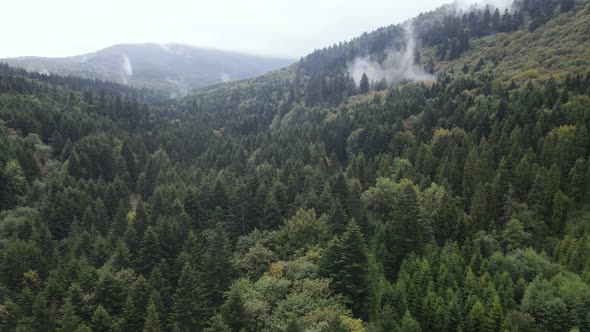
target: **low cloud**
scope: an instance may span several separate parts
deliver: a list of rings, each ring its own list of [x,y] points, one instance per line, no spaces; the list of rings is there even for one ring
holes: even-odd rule
[[[465,11],[470,11],[476,9],[482,9],[488,6],[491,8],[498,8],[502,11],[505,9],[512,9],[514,1],[512,0],[455,0],[454,5],[458,10]]]
[[[415,61],[416,40],[411,23],[404,24],[406,41],[405,46],[402,50],[391,50],[387,51],[384,61],[377,61],[369,56],[362,57],[358,57],[348,64],[347,70],[358,85],[362,76],[365,73],[371,82],[377,82],[384,81],[391,83],[410,81],[415,81],[434,80],[433,76],[425,72]]]
[[[221,82],[226,83],[231,81],[231,78],[229,74],[224,72],[221,72],[220,74],[220,78]]]
[[[127,55],[124,55],[123,58],[123,62],[122,67],[124,72],[126,76],[131,76],[133,75],[133,71],[130,59],[129,58]]]

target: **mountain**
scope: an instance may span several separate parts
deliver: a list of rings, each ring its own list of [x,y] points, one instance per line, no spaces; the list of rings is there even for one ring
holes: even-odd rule
[[[516,2],[510,8],[445,6],[400,25],[393,25],[314,52],[293,65],[253,78],[213,85],[171,100],[157,91],[71,76],[45,75],[0,64],[0,331],[350,331],[354,332],[429,331],[590,331],[590,9],[590,1],[529,0]]]
[[[218,83],[253,77],[291,64],[294,60],[242,54],[211,49],[199,48],[178,44],[151,44],[124,44],[116,45],[91,53],[77,56],[60,58],[23,57],[4,59],[0,61],[16,67],[21,67],[27,70],[43,73],[51,73],[101,79],[130,85],[142,88],[151,88],[184,93],[190,90]]]

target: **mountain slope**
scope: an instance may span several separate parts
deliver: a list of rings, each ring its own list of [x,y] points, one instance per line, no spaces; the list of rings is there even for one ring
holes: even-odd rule
[[[557,75],[563,77],[571,73],[585,72],[590,66],[590,4],[575,11],[563,12],[531,32],[524,29],[509,34],[501,33],[472,40],[470,48],[463,56],[452,61],[441,61],[437,63],[437,69],[443,71],[461,72],[466,64],[470,70],[477,67],[479,62],[483,60],[482,70],[488,70],[499,73],[504,80],[517,79],[523,80],[528,78],[545,79],[552,75]],[[423,51],[425,59],[437,52],[433,47]]]
[[[188,90],[213,84],[257,76],[269,71],[291,64],[293,60],[241,54],[210,49],[205,49],[176,44],[120,44],[91,53],[77,56],[60,58],[26,57],[13,58],[0,60],[12,66],[24,68],[31,71],[80,76],[90,78],[95,78],[128,84],[138,87],[154,88],[177,92],[184,92]]]
[[[274,90],[282,93],[274,96],[277,104],[296,99],[309,106],[335,106],[362,92],[358,88],[360,74],[366,73],[371,84],[371,90],[385,90],[394,85],[416,82],[435,82],[436,75],[445,74],[456,76],[460,74],[493,73],[501,81],[534,79],[544,81],[552,75],[563,77],[575,73],[584,73],[590,64],[590,1],[531,0],[527,1],[515,1],[511,8],[503,12],[498,8],[477,6],[470,9],[459,8],[454,5],[446,5],[400,24],[384,27],[350,40],[317,50],[287,69],[270,73],[253,79],[214,86],[197,92],[197,96],[232,94],[240,96],[244,99],[253,98],[261,91]]]

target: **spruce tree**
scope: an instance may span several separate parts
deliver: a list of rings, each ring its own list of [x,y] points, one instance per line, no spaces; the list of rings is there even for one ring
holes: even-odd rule
[[[343,294],[346,298],[348,306],[352,309],[356,316],[360,316],[364,314],[365,303],[368,290],[367,287],[368,259],[366,245],[363,235],[359,227],[353,219],[348,224],[340,240],[333,241],[328,248],[328,252],[323,261],[322,268],[324,275],[333,279],[333,287],[336,292]]]
[[[232,329],[226,324],[221,316],[222,315],[217,315],[213,317],[212,318],[208,327],[204,329],[204,332],[232,332]]]
[[[401,325],[398,331],[401,332],[420,332],[422,331],[420,325],[411,315],[409,311],[406,311],[404,316],[401,322]]]
[[[194,331],[202,329],[208,318],[209,312],[209,303],[206,296],[204,285],[199,279],[199,275],[191,265],[186,263],[181,272],[176,290],[173,296],[172,313],[172,322],[177,324],[181,331]]]
[[[224,320],[230,327],[234,331],[239,331],[243,329],[245,325],[245,315],[246,315],[243,301],[241,295],[237,289],[232,289],[229,293],[229,295],[221,310],[221,314]]]
[[[143,329],[144,332],[159,332],[163,330],[161,330],[160,319],[157,307],[153,300],[150,300],[148,304],[146,313],[145,322]]]
[[[67,298],[61,308],[61,317],[58,323],[58,327],[57,331],[61,332],[65,332],[76,331],[80,323],[80,319],[76,313],[75,307],[73,306],[70,298]]]
[[[208,242],[207,250],[205,254],[204,267],[207,285],[207,289],[209,293],[210,302],[216,307],[223,303],[223,294],[229,287],[231,282],[231,278],[233,274],[233,265],[231,258],[230,244],[226,233],[222,226],[218,224],[212,234]]]
[[[370,86],[369,80],[365,72],[363,74],[360,80],[359,86],[359,90],[361,94],[365,94],[365,93],[369,92]]]
[[[140,271],[146,275],[150,273],[153,268],[160,262],[162,255],[159,238],[157,232],[150,225],[144,234],[139,253],[138,267]]]
[[[92,331],[97,332],[113,332],[113,321],[110,315],[107,311],[102,305],[98,305],[92,316],[91,325]]]

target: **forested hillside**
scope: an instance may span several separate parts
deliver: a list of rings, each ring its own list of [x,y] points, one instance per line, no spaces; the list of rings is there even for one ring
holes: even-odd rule
[[[258,78],[208,88],[181,99],[165,100],[160,93],[75,77],[44,76],[0,66],[0,331],[467,331],[590,331],[590,103],[589,38],[590,4],[586,1],[526,0],[498,17],[494,7],[465,12],[444,8],[415,18],[416,65],[434,78],[419,82],[408,80],[377,82],[369,77],[360,86],[346,69],[359,55],[374,60],[409,41],[404,26],[391,26],[309,55],[291,67]]]

